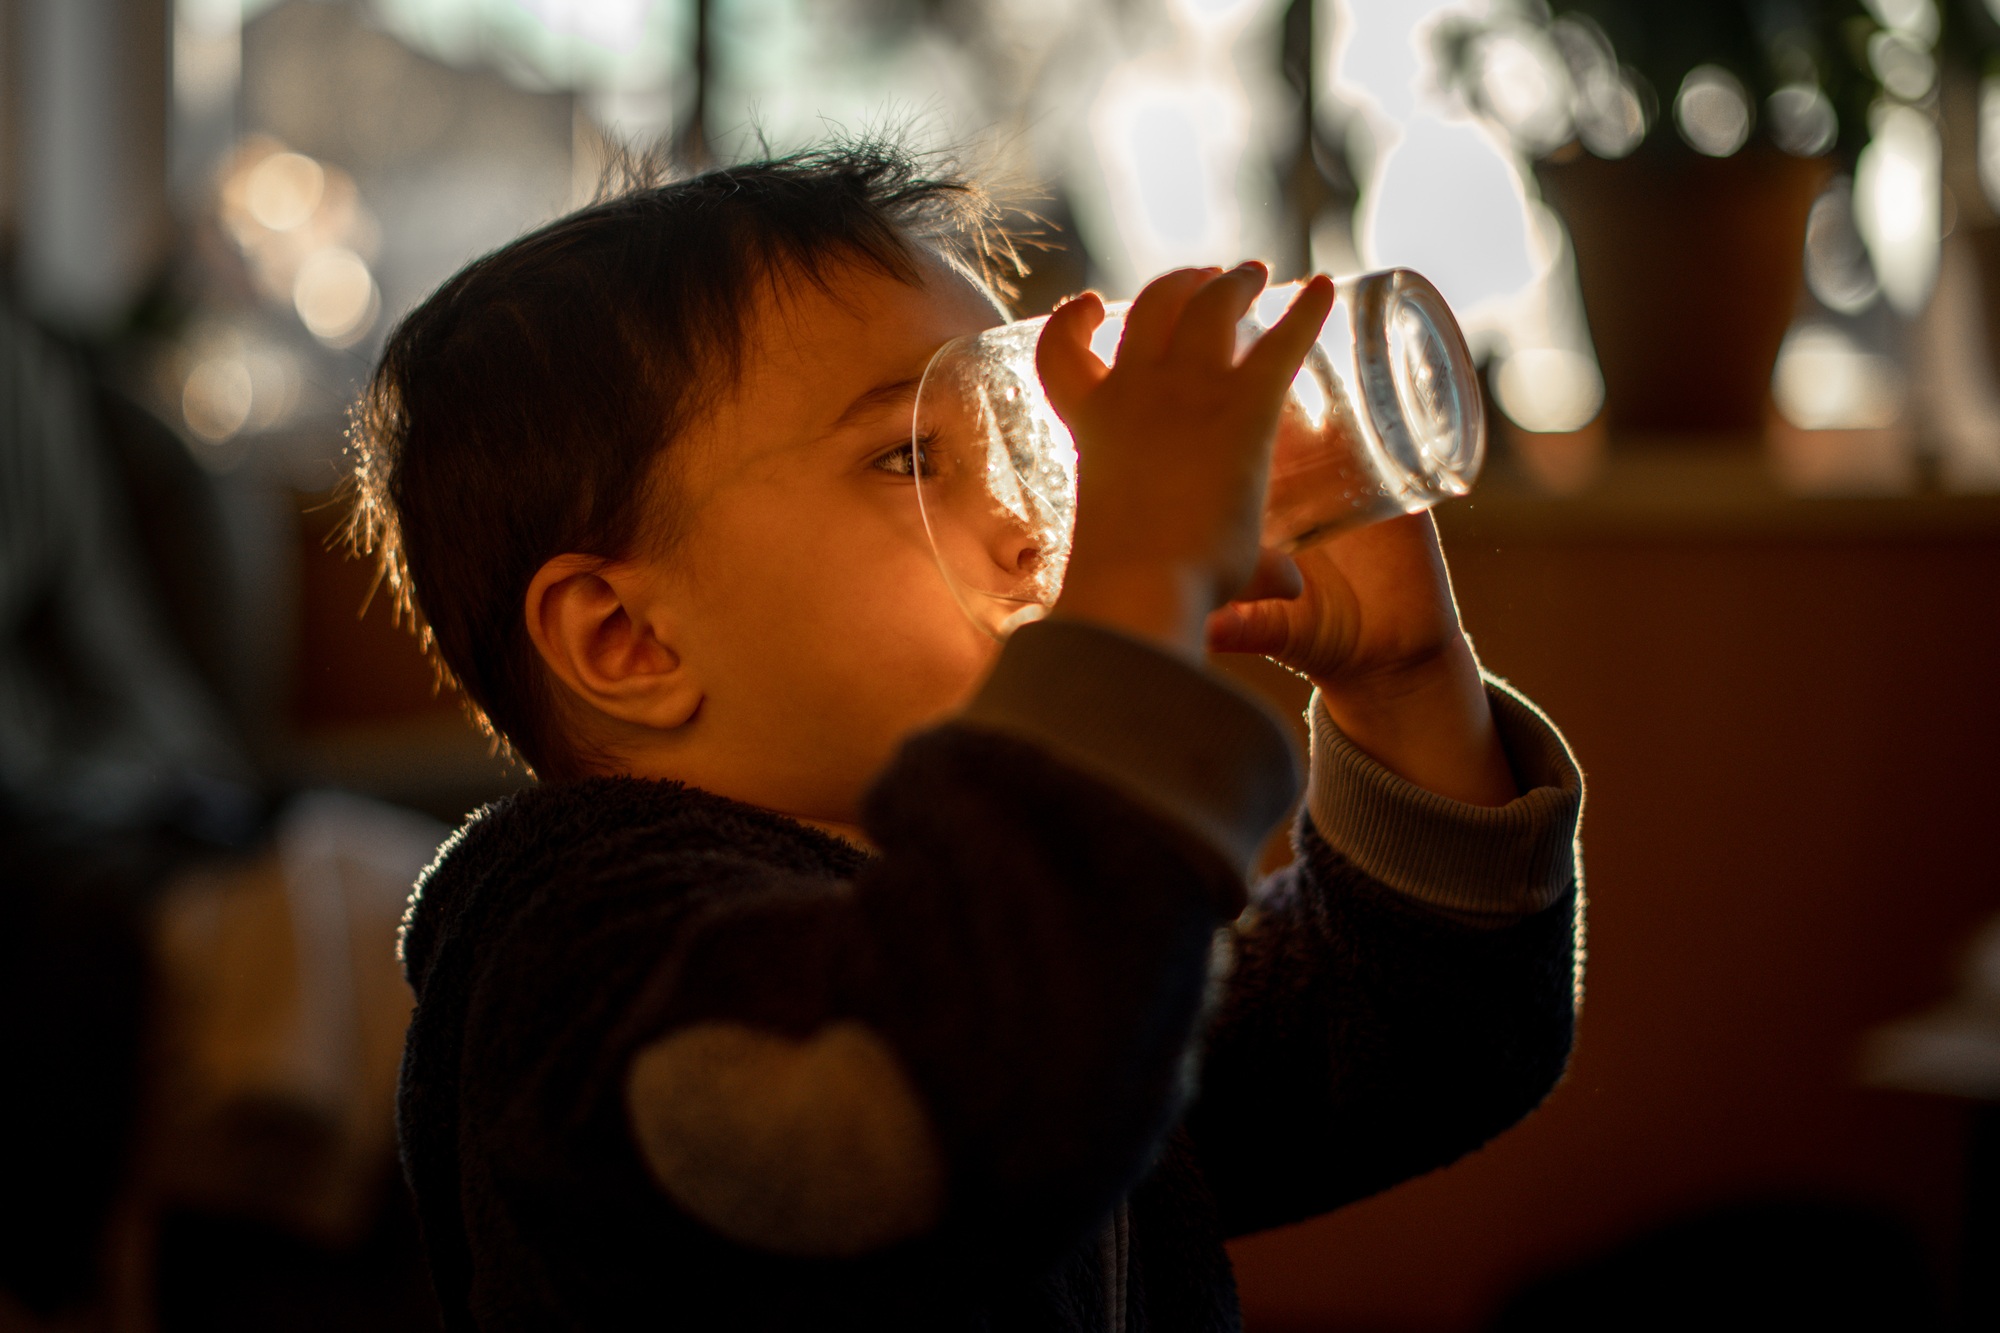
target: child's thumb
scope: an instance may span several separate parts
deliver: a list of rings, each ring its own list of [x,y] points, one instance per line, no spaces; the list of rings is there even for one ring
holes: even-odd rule
[[[1091,349],[1091,338],[1106,316],[1103,301],[1093,292],[1087,292],[1060,305],[1049,317],[1038,340],[1036,358],[1037,370],[1051,403],[1066,421],[1074,407],[1110,372]]]
[[[1283,659],[1291,644],[1291,627],[1288,602],[1281,599],[1264,599],[1255,601],[1237,601],[1226,604],[1212,613],[1206,623],[1206,645],[1210,652],[1254,654]]]

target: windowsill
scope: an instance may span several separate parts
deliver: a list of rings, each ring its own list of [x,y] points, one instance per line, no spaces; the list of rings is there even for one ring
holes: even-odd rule
[[[1781,483],[1762,439],[1613,440],[1593,478],[1570,495],[1557,495],[1535,485],[1501,440],[1494,442],[1487,469],[1470,496],[1439,508],[1439,526],[1447,541],[1655,539],[1964,540],[2000,539],[2000,492],[1949,494],[1927,479],[1906,493],[1800,495],[1788,491]]]

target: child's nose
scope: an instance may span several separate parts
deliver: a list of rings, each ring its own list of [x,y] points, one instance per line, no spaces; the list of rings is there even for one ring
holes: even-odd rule
[[[1035,573],[1042,561],[1042,548],[1037,534],[1010,516],[1010,521],[997,526],[993,548],[993,557],[1003,573],[1014,576],[1025,576]]]

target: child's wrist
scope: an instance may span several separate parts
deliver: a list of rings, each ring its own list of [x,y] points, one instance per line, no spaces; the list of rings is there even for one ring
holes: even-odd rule
[[[1313,679],[1329,718],[1350,741],[1393,772],[1420,787],[1455,800],[1478,805],[1503,805],[1519,794],[1493,719],[1483,680],[1469,646],[1461,639],[1435,656],[1390,670],[1353,678]]]
[[[1477,692],[1483,702],[1484,684],[1469,645],[1461,634],[1435,652],[1391,666],[1329,676],[1309,672],[1309,679],[1329,704],[1336,701],[1349,710],[1360,712],[1389,712],[1433,708],[1440,698]]]

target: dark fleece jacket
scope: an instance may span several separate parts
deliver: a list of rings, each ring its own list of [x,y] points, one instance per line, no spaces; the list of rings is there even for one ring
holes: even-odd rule
[[[1053,657],[1061,670],[1017,697],[1055,698],[1063,728],[987,704],[909,742],[872,793],[865,815],[875,857],[782,817],[676,784],[613,778],[532,789],[475,815],[426,876],[405,930],[405,966],[419,999],[405,1054],[399,1120],[405,1161],[449,1328],[1016,1329],[1228,1330],[1240,1324],[1224,1238],[1316,1215],[1457,1158],[1519,1119],[1559,1078],[1570,1044],[1574,984],[1575,869],[1558,866],[1532,911],[1486,911],[1455,888],[1427,901],[1364,870],[1300,816],[1296,863],[1262,884],[1242,918],[1241,852],[1214,830],[1283,798],[1267,736],[1174,759],[1142,725],[1164,693],[1242,726],[1248,705],[1199,673],[1092,630],[1019,635],[1003,658]],[[799,1162],[817,1159],[778,1098],[730,1107],[731,1066],[666,1107],[635,1083],[635,1066],[691,1032],[794,1051],[836,1028],[889,1055],[883,1102],[913,1089],[912,1162],[935,1158],[936,1198],[905,1190],[886,1232],[860,1197],[850,1237],[800,1234],[782,1218],[826,1214]],[[758,1174],[752,1139],[779,1145],[766,1161],[785,1205],[768,1234],[703,1181]],[[842,1115],[838,1080],[826,1084],[827,1117]],[[1246,763],[1262,772],[1217,780],[1214,768]],[[687,1127],[694,1153],[660,1140]],[[1313,809],[1331,805],[1316,772]]]

